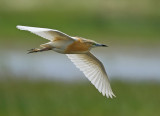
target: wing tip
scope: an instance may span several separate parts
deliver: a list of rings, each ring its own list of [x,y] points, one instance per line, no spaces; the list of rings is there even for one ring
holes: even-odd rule
[[[114,99],[112,98],[116,97],[112,90],[110,89],[112,88],[105,90],[107,91],[102,91],[101,89],[96,87],[98,90],[102,95],[107,97],[108,98]],[[92,84],[93,84],[93,83],[92,82]]]
[[[112,90],[111,90],[104,92],[99,92],[103,94],[102,95],[107,97],[108,98],[114,99],[112,98],[116,97]]]
[[[114,99],[112,98],[116,97],[114,93],[111,91],[109,93],[105,93],[104,97],[105,96],[108,98]]]
[[[110,93],[108,98],[112,98],[111,99],[115,97],[116,97],[114,93],[112,93],[114,92]]]
[[[23,27],[25,26],[17,25],[16,28],[22,30],[23,30]]]

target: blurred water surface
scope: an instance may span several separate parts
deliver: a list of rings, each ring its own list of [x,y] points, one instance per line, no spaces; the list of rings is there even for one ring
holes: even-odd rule
[[[40,53],[30,54],[26,54],[26,51],[11,51],[7,52],[1,52],[2,58],[1,56],[0,63],[0,77],[4,77],[8,76],[11,77],[23,78],[38,79],[38,78],[58,80],[66,81],[85,80],[85,79],[80,77],[85,77],[82,72],[79,71],[67,57],[66,55],[60,54],[52,51]],[[159,80],[160,82],[160,54],[159,54],[155,52],[156,50],[152,48],[153,49],[142,48],[144,49],[136,48],[132,49],[122,48],[118,48],[111,50],[112,48],[107,47],[109,48],[101,48],[99,49],[97,48],[93,50],[92,51],[93,54],[102,61],[105,67],[107,72],[110,79],[127,80],[133,80],[137,81],[144,80],[142,81],[153,80]]]

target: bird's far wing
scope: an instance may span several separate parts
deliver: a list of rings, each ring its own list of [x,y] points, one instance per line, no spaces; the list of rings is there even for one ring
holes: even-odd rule
[[[105,96],[109,97],[108,98],[113,96],[115,97],[114,93],[113,93],[111,88],[110,85],[107,75],[107,74],[103,65],[96,57],[89,52],[90,53],[84,54],[67,54],[68,58],[76,65],[76,67],[80,69],[91,82],[99,91],[101,93]]]
[[[66,34],[57,30],[45,28],[33,27],[25,26],[21,26],[19,25],[15,27],[19,28],[17,29],[29,31],[37,35],[42,37],[51,41],[55,41],[53,40],[57,38],[60,39],[73,39],[73,38]]]

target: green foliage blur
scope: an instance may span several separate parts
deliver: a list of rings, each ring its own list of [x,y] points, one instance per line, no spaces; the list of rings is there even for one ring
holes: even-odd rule
[[[160,91],[159,93],[160,86],[159,84],[149,83],[139,83],[135,84],[131,83],[113,82],[112,85],[114,91],[117,97],[112,99],[108,99],[100,94],[91,83],[66,83],[58,82],[40,81],[36,82],[24,81],[15,81],[11,80],[7,82],[0,83],[0,116],[104,116],[108,115],[113,116],[159,116],[160,112],[159,107],[160,99]]]
[[[121,44],[125,42],[141,44],[141,43],[145,44],[149,44],[153,45],[160,41],[160,32],[159,34],[160,26],[160,0],[136,0],[132,1],[128,0],[119,0],[121,1],[113,0],[79,0],[81,1],[75,0],[44,0],[46,1],[38,0],[1,0],[0,3],[0,41],[7,42],[11,43],[17,41],[20,43],[25,45],[37,42],[37,41],[29,38],[33,37],[34,38],[39,38],[34,35],[28,34],[30,33],[20,31],[16,29],[16,25],[23,25],[30,26],[51,28],[55,29],[60,30],[70,35],[84,37],[90,39],[101,41],[108,41],[106,42],[114,41],[114,43]],[[44,40],[39,40],[40,41]]]

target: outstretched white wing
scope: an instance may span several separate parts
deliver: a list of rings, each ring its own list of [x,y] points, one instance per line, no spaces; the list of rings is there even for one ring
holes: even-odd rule
[[[99,91],[101,93],[105,96],[105,94],[108,98],[113,96],[115,97],[114,93],[113,93],[111,88],[110,85],[105,69],[102,63],[93,55],[90,52],[86,54],[67,54],[68,58],[70,58],[73,63],[80,69],[91,82]]]
[[[66,34],[57,30],[45,28],[32,27],[26,26],[21,26],[19,25],[15,27],[19,28],[17,29],[29,31],[37,35],[42,37],[51,41],[55,41],[53,40],[57,38],[60,39],[73,39],[73,38]]]

